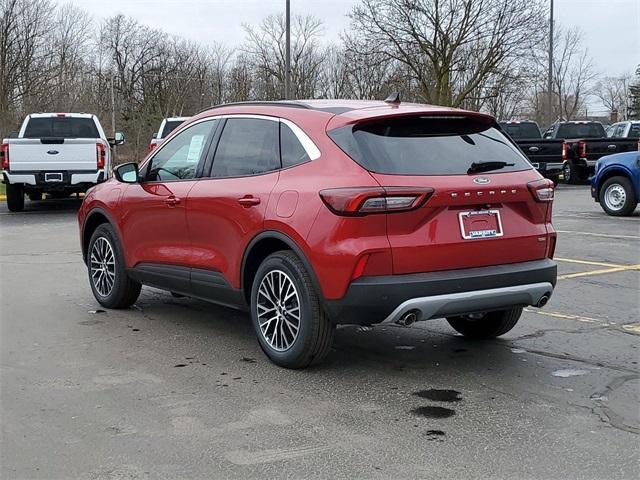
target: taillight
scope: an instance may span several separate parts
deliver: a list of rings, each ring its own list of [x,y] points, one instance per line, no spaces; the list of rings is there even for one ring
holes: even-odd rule
[[[568,145],[565,141],[562,146],[562,159],[563,161],[568,159]]]
[[[528,187],[532,194],[535,200],[539,202],[549,202],[553,201],[554,197],[554,185],[552,181],[548,179],[540,179],[527,183]]]
[[[579,142],[578,143],[578,157],[581,158],[585,158],[586,156],[586,150],[587,144],[585,141],[581,141]]]
[[[322,190],[319,194],[326,206],[335,214],[346,216],[360,216],[368,214],[402,212],[413,210],[421,207],[430,197],[433,193],[433,188],[391,187],[371,187],[351,188],[347,187]]]
[[[149,153],[151,152],[157,147],[157,143],[151,143],[150,142],[148,151]]]
[[[9,161],[9,144],[7,143],[2,143],[0,146],[0,159],[1,165],[3,169],[8,170],[10,166]]]
[[[557,240],[557,234],[553,233],[549,235],[547,247],[547,258],[553,258],[555,253],[556,246]]]
[[[106,162],[106,148],[104,144],[98,142],[96,144],[97,164],[97,168],[102,170],[105,166]]]

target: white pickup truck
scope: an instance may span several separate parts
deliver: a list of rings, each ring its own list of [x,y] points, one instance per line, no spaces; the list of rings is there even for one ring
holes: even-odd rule
[[[169,134],[176,128],[185,121],[191,117],[169,117],[162,120],[158,131],[153,136],[150,142],[149,147],[149,152],[153,151],[156,147],[160,145]]]
[[[16,138],[3,139],[0,149],[3,181],[6,185],[7,205],[10,211],[21,211],[24,207],[24,198],[26,194],[31,200],[39,200],[45,192],[55,198],[65,198],[74,193],[83,192],[92,186],[107,179],[111,168],[111,146],[124,143],[123,133],[117,133],[114,139],[107,138],[96,116],[82,113],[36,113],[28,115],[24,121]]]

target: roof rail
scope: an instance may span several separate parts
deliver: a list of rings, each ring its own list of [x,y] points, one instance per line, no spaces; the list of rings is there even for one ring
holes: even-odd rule
[[[232,106],[273,106],[294,108],[309,109],[313,109],[308,105],[301,103],[289,101],[281,101],[246,101],[226,103],[210,106],[205,108],[197,113],[198,114],[213,109]]]

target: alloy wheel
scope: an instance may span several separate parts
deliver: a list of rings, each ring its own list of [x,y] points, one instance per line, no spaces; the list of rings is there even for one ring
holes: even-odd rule
[[[108,240],[104,237],[98,237],[93,244],[90,257],[90,270],[91,280],[96,291],[103,297],[107,297],[111,292],[115,283],[116,272],[115,271],[115,258],[112,246]]]
[[[291,277],[286,273],[280,270],[271,270],[263,278],[258,289],[256,306],[258,322],[261,334],[270,347],[279,352],[288,350],[294,343],[298,336],[300,325],[301,306],[298,291]]]

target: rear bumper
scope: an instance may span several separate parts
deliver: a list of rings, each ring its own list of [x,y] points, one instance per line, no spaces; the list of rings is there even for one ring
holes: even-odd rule
[[[32,172],[3,172],[4,183],[13,184],[22,184],[46,190],[58,190],[67,187],[74,187],[89,184],[96,184],[105,180],[105,174],[104,170],[90,171],[56,171],[46,172],[42,171]]]
[[[422,320],[476,312],[503,309],[515,306],[537,305],[543,296],[551,297],[558,273],[556,263],[549,259],[528,262],[439,272],[371,277],[364,277],[352,282],[343,299],[326,301],[326,309],[333,322],[339,324],[372,324],[384,322],[394,322],[411,310],[416,310]]]
[[[563,163],[561,162],[557,163],[539,163],[539,166],[537,168],[540,173],[548,175],[555,175],[561,173],[563,168]]]

